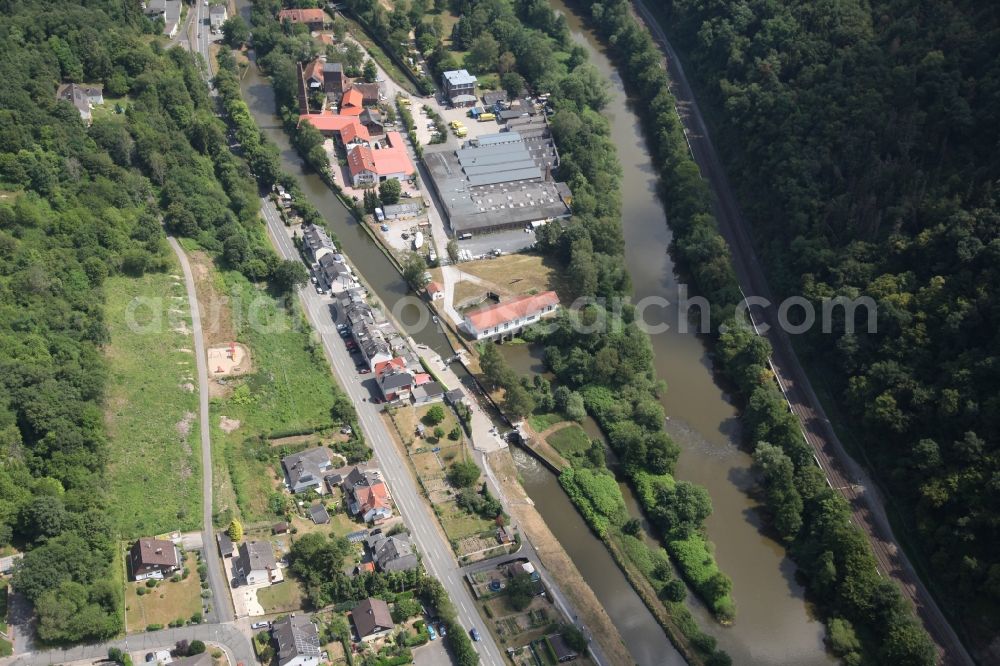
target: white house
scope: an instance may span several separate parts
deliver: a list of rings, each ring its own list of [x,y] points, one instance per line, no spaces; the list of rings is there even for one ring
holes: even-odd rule
[[[226,6],[222,4],[217,4],[210,7],[210,25],[212,29],[220,29],[228,17]]]
[[[268,584],[282,580],[281,572],[278,568],[270,542],[264,541],[251,541],[242,543],[239,548],[239,553],[233,562],[233,571],[237,578],[243,581],[248,585],[255,585]]]
[[[133,580],[140,581],[150,579],[162,580],[181,570],[181,560],[179,550],[172,541],[152,538],[139,538],[130,550],[129,560]]]
[[[541,293],[523,296],[491,306],[478,309],[467,314],[460,327],[467,333],[477,340],[488,339],[498,337],[513,336],[525,327],[538,322],[541,318],[555,313],[559,306],[559,298],[553,290]]]

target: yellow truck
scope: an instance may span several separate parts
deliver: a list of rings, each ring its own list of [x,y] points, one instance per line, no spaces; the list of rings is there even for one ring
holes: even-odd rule
[[[491,113],[483,113],[479,115],[478,120],[479,122],[494,121],[496,118],[495,114]]]
[[[459,138],[463,138],[467,136],[468,132],[467,128],[463,126],[462,127],[455,129],[455,135]]]
[[[457,130],[463,127],[464,127],[464,123],[461,122],[463,121],[457,120],[452,120],[449,124],[452,129]]]

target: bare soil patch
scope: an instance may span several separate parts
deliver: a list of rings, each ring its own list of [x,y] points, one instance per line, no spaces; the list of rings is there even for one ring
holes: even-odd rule
[[[224,432],[228,434],[233,432],[240,427],[241,423],[239,420],[229,418],[225,416],[220,416],[220,427]]]

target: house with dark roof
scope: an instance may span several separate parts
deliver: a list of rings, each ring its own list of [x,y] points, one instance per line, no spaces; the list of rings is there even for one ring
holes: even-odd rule
[[[415,386],[411,392],[413,402],[418,405],[427,404],[444,400],[445,390],[437,381],[430,381]]]
[[[384,122],[381,113],[376,109],[367,108],[362,111],[358,118],[359,122],[366,128],[370,136],[376,136],[384,134]]]
[[[545,639],[559,663],[569,662],[576,659],[580,656],[576,651],[569,647],[561,633],[556,633],[545,636]]]
[[[303,225],[303,248],[308,258],[313,262],[317,262],[320,258],[326,254],[332,254],[336,253],[336,248],[329,236],[323,228],[313,224]]]
[[[389,536],[381,533],[367,537],[366,544],[370,559],[379,571],[398,571],[415,569],[419,565],[419,561],[413,550],[410,535],[405,533]]]
[[[453,406],[461,402],[465,402],[465,392],[460,388],[456,388],[445,392],[445,398],[449,405]]]
[[[83,121],[89,125],[92,121],[91,109],[95,106],[104,104],[103,85],[93,85],[87,86],[73,83],[59,85],[56,95],[58,100],[70,102],[78,111]]]
[[[217,539],[220,555],[224,558],[232,558],[235,550],[234,544],[228,534],[224,531],[217,534]]]
[[[317,666],[321,658],[320,638],[315,624],[306,615],[298,615],[294,614],[274,622],[271,627],[271,635],[277,646],[277,662],[279,666]]]
[[[251,541],[242,543],[239,547],[238,555],[233,562],[233,574],[242,582],[248,585],[255,585],[268,584],[282,580],[282,575],[277,565],[271,544],[267,541]]]
[[[316,503],[311,506],[309,510],[310,518],[314,524],[328,524],[331,519],[325,507],[320,503]]]
[[[361,94],[362,104],[366,107],[377,105],[381,97],[381,89],[378,83],[355,82],[349,87]]]
[[[321,494],[326,492],[322,482],[326,472],[333,467],[328,448],[322,447],[316,447],[298,453],[289,455],[282,459],[282,465],[285,471],[289,486],[293,493],[297,493],[312,489]]]
[[[424,212],[424,206],[421,200],[415,201],[402,201],[396,204],[389,204],[382,207],[385,219],[390,220],[403,219],[416,217]]]
[[[487,92],[482,95],[482,100],[488,111],[498,103],[506,102],[508,98],[506,91],[499,91]]]
[[[133,580],[140,581],[150,579],[161,580],[181,570],[181,559],[179,549],[172,541],[152,538],[139,538],[130,550],[129,559],[130,568]]]
[[[323,67],[323,78],[324,92],[328,95],[333,95],[339,99],[346,89],[349,81],[345,74],[342,63],[332,62],[326,62]]]
[[[394,629],[394,625],[388,605],[385,601],[375,598],[368,598],[363,601],[353,608],[351,612],[351,619],[357,631],[359,640],[363,642],[370,642],[389,635]]]

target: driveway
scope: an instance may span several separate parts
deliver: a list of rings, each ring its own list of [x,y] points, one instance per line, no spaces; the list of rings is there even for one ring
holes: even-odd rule
[[[412,651],[413,664],[416,666],[438,666],[453,663],[450,656],[445,647],[443,640],[437,639],[417,648]]]

